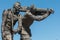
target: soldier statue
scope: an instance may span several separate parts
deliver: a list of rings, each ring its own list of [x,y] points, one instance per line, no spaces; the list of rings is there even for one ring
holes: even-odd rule
[[[35,21],[33,20],[40,21],[44,19],[50,15],[52,12],[53,14],[53,10],[51,9],[44,9],[40,8],[42,9],[36,8],[34,6],[28,7],[21,7],[20,3],[18,2],[16,2],[13,7],[13,9],[4,10],[2,16],[2,40],[13,40],[13,34],[14,34],[18,33],[20,36],[21,34],[21,36],[20,40],[31,40],[30,36],[31,38],[31,35],[32,37],[30,28],[31,24]],[[18,27],[15,31],[13,28],[17,21],[18,21]],[[23,16],[20,14],[18,13],[20,12],[26,12],[24,16]]]
[[[18,26],[18,31],[17,31],[20,35],[21,33],[21,40],[32,40],[30,39],[31,35],[31,31],[30,28],[31,24],[35,21],[33,20],[40,21],[44,19],[49,16],[52,12],[52,9],[50,9],[50,10],[45,12],[45,14],[41,13],[44,15],[32,15],[37,13],[30,12],[30,10],[27,10],[25,15],[22,19],[22,25],[23,26]],[[19,20],[18,22],[20,22]],[[20,23],[18,24],[20,25]],[[20,32],[19,30],[20,28]]]
[[[13,33],[12,29],[14,25],[15,25],[18,20],[17,18],[19,14],[20,5],[21,4],[17,2],[17,3],[14,4],[13,9],[4,10],[2,16],[2,40],[13,40]]]

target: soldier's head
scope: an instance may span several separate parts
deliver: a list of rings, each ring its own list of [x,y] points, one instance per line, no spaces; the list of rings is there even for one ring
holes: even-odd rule
[[[14,8],[17,10],[18,10],[22,7],[21,6],[20,2],[16,2],[13,7]]]

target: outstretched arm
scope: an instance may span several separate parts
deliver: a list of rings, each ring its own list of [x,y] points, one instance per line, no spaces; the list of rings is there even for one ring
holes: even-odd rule
[[[40,21],[44,19],[50,15],[52,13],[52,10],[50,10],[51,12],[47,11],[46,13],[42,15],[38,15],[36,16],[31,13],[31,12],[28,11],[25,13],[35,20]]]

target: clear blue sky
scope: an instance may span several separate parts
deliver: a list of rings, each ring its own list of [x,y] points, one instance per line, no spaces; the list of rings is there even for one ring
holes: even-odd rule
[[[41,8],[53,8],[55,12],[53,13],[55,14],[52,14],[44,20],[39,22],[37,21],[33,21],[35,22],[31,25],[30,29],[31,27],[32,36],[32,40],[60,40],[60,20],[59,22],[60,18],[60,0],[0,0],[0,40],[2,40],[1,37],[1,27],[2,17],[2,13],[4,9],[12,8],[14,3],[18,1],[19,2],[21,2],[21,5],[24,6],[31,6],[29,5],[34,4],[36,6],[34,7]],[[19,40],[19,35],[17,33],[14,37],[14,40]]]

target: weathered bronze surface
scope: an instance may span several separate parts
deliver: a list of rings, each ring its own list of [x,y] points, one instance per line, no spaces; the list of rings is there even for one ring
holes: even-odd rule
[[[45,8],[47,9],[41,8],[36,8],[32,5],[31,7],[21,7],[21,4],[18,2],[16,2],[13,7],[13,9],[8,9],[3,11],[2,16],[2,40],[13,40],[13,34],[14,34],[18,33],[20,36],[21,34],[21,36],[20,40],[31,40],[30,36],[31,38],[31,33],[30,26],[33,22],[34,20],[38,21],[42,21],[43,20],[47,17],[54,12],[53,9],[51,9]],[[17,20],[18,22],[18,28],[15,30],[13,29],[15,24],[16,24]],[[25,15],[23,16],[20,14],[18,13],[20,12],[25,12]]]

